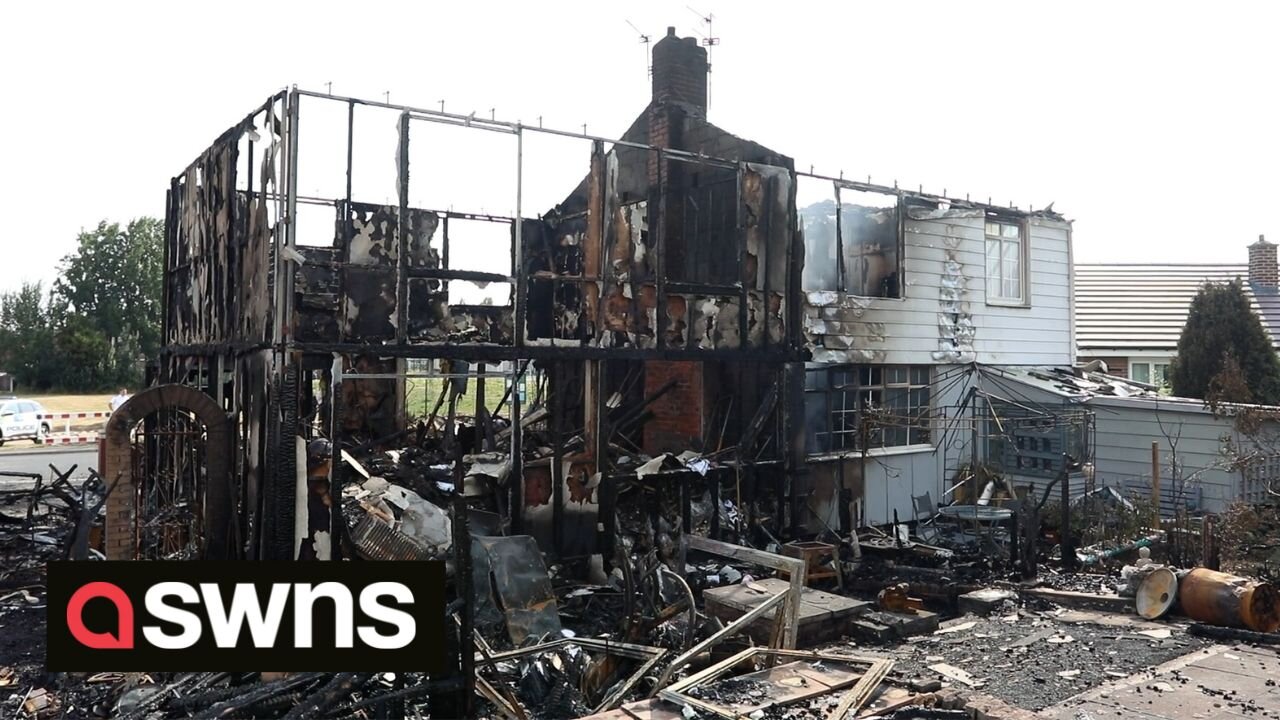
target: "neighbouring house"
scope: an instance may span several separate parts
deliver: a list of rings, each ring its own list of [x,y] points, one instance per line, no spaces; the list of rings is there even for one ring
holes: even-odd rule
[[[1191,303],[1201,285],[1207,282],[1224,283],[1240,278],[1254,308],[1272,338],[1273,346],[1280,350],[1280,292],[1277,288],[1277,246],[1260,235],[1258,241],[1248,247],[1248,263],[1229,264],[1076,264],[1075,269],[1075,327],[1078,356],[1081,361],[1102,360],[1110,374],[1159,387],[1164,385],[1168,368],[1177,351],[1177,346]]]

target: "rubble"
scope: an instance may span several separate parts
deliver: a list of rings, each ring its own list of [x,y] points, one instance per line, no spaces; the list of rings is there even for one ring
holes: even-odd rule
[[[798,172],[792,159],[715,127],[705,117],[705,49],[673,32],[653,47],[655,96],[620,142],[580,133],[588,172],[559,204],[504,216],[410,206],[409,131],[487,129],[536,146],[545,128],[285,89],[228,130],[172,182],[166,219],[164,345],[155,383],[112,420],[102,473],[76,488],[66,474],[0,493],[0,659],[1,715],[40,718],[369,717],[828,720],[879,717],[1019,718],[1125,682],[1163,696],[1178,693],[1176,675],[1136,677],[1228,641],[1268,644],[1273,636],[1219,626],[1277,629],[1276,592],[1260,576],[1275,548],[1255,537],[1249,579],[1188,567],[1194,538],[1212,566],[1213,520],[1191,522],[1185,502],[1163,517],[1158,456],[1149,486],[1098,486],[1093,400],[1163,401],[1158,392],[1083,369],[998,368],[978,361],[1011,323],[987,323],[969,267],[988,242],[1070,259],[1070,223],[1050,210],[1028,212]],[[38,651],[45,621],[42,564],[59,557],[91,562],[106,558],[159,560],[442,561],[447,569],[447,672],[246,672],[45,673]],[[364,111],[396,114],[396,204],[371,205],[356,198],[297,195],[298,148],[342,146],[364,147]],[[932,364],[904,366],[885,349],[900,314],[919,321]],[[347,135],[297,143],[300,108],[336,102]],[[476,226],[494,230],[496,270],[459,266]],[[802,214],[796,186],[803,176],[833,195]],[[916,281],[918,255],[939,279],[938,291],[903,296]],[[1069,321],[1070,273],[1045,299]],[[298,208],[324,213],[300,238]],[[890,468],[886,459],[911,454],[937,460]],[[830,272],[835,284],[814,290],[801,281]],[[162,458],[204,456],[174,472]],[[874,209],[851,202],[864,193],[884,202]]]
[[[850,565],[850,541],[774,547],[790,556],[685,533],[674,523],[654,535],[638,523],[632,536],[620,522],[619,555],[609,572],[598,566],[595,584],[578,579],[582,571],[546,562],[533,536],[468,534],[476,649],[475,715],[526,720],[581,717],[626,718],[643,709],[651,717],[853,718],[877,711],[884,717],[946,717],[952,710],[1014,719],[1218,642],[1276,643],[1272,634],[1208,626],[1142,625],[1126,589],[1136,583],[1140,607],[1144,586],[1170,575],[1183,578],[1202,571],[1172,571],[1146,551],[1105,575],[1060,572],[1046,565],[1037,588],[986,572],[987,585],[963,591],[953,577],[983,578],[962,552],[946,554],[918,542],[879,544],[870,528],[858,537],[870,556]],[[432,703],[451,703],[449,690],[425,675],[382,673],[163,673],[44,677],[37,665],[19,665],[0,671],[0,682],[19,689],[9,705],[23,717],[363,717],[390,708],[432,716]],[[445,457],[431,456],[429,432],[419,444],[351,456],[370,478],[347,487],[343,500],[354,546],[365,556],[456,559],[457,513],[488,512],[497,502],[500,489],[483,481],[466,497],[447,479],[460,473]],[[71,552],[80,514],[53,493],[34,488],[8,497],[19,532],[0,530],[8,552],[28,557],[5,577],[31,579],[0,596],[0,617],[5,625],[42,609],[38,560]],[[472,455],[462,474],[490,479],[502,473],[502,463]],[[962,700],[939,701],[947,687],[961,690]],[[1111,611],[1063,610],[1050,601]],[[32,497],[38,497],[30,524],[24,519]],[[878,658],[862,654],[874,644]]]

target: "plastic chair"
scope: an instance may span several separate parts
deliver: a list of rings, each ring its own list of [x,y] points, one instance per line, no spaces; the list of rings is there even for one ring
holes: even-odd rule
[[[927,542],[932,542],[939,534],[939,529],[933,524],[937,514],[937,510],[930,493],[926,491],[923,495],[912,496],[914,512],[914,519],[916,523],[916,535]]]

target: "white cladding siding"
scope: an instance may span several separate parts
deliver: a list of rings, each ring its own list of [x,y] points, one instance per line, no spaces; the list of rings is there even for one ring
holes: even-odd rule
[[[807,297],[805,327],[814,350],[814,361],[890,364],[940,364],[975,361],[986,364],[1015,365],[1070,365],[1073,360],[1070,284],[1070,223],[1034,215],[1027,219],[1029,254],[1029,303],[1025,307],[987,304],[985,261],[985,213],[973,210],[933,212],[929,219],[907,217],[904,222],[904,297],[900,299],[855,297],[831,292],[810,292]],[[948,352],[948,334],[958,334],[962,339],[956,352]],[[947,294],[959,291],[959,305],[947,305]],[[956,267],[948,268],[948,259],[954,259]],[[965,338],[971,328],[972,344]]]
[[[863,510],[864,522],[872,524],[892,523],[895,511],[902,522],[910,521],[914,514],[912,497],[929,493],[935,505],[942,504],[941,495],[949,486],[944,477],[944,453],[939,447],[940,438],[949,433],[951,437],[968,438],[968,432],[959,433],[940,419],[933,429],[932,447],[926,449],[870,451],[865,463],[857,450],[835,455],[810,457],[808,463],[810,489],[805,500],[808,512],[802,521],[810,532],[816,533],[839,526],[838,494],[832,491],[842,480],[854,503],[848,510],[853,518],[858,498],[866,498]],[[969,388],[968,381],[952,380],[966,369],[958,366],[937,366],[935,370],[931,403],[935,410],[954,407],[961,403]],[[865,469],[865,481],[860,481]]]
[[[1182,488],[1184,503],[1209,512],[1220,512],[1240,497],[1240,472],[1227,469],[1221,452],[1225,438],[1235,435],[1230,419],[1216,418],[1197,401],[1095,396],[1083,401],[1084,406],[1095,414],[1094,448],[1095,486],[1111,486],[1125,493],[1150,498],[1152,472],[1151,447],[1153,441],[1159,442],[1162,512],[1171,516],[1178,490],[1173,482],[1173,457],[1170,438],[1176,438],[1178,463],[1183,478],[1189,481]],[[1078,402],[1016,381],[995,379],[986,384],[986,389],[998,395],[1019,397],[1023,401],[1049,407],[1067,407]],[[1015,476],[1015,484],[1034,486],[1039,497],[1050,478]],[[1084,491],[1085,480],[1077,475],[1072,478],[1071,496],[1076,497]]]
[[[1215,418],[1201,407],[1174,407],[1156,402],[1117,401],[1104,398],[1094,398],[1088,403],[1096,412],[1095,466],[1098,483],[1145,493],[1149,498],[1151,483],[1151,443],[1159,442],[1162,485],[1161,490],[1162,512],[1171,513],[1177,489],[1173,481],[1173,455],[1167,435],[1177,438],[1177,461],[1184,479],[1183,495],[1196,508],[1210,512],[1223,512],[1237,497],[1240,473],[1226,469],[1221,451],[1223,438],[1233,434],[1231,420]]]

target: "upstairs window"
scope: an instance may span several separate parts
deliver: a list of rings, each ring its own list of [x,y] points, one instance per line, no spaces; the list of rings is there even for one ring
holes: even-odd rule
[[[987,270],[986,295],[988,302],[1000,304],[1025,304],[1027,300],[1026,280],[1027,276],[1027,245],[1023,223],[992,218],[988,218],[985,225]]]
[[[807,291],[830,290],[866,297],[902,298],[902,244],[901,203],[898,194],[863,189],[836,182],[833,196],[830,184],[820,188],[810,183],[800,182],[797,188],[797,203],[803,227],[805,246],[805,260],[802,277],[802,288]]]

